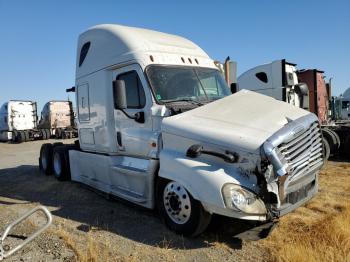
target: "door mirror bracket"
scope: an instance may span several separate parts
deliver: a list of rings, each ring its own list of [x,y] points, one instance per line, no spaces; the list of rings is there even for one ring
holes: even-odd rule
[[[124,110],[127,109],[127,104],[126,93],[125,84],[124,80],[116,80],[114,81],[113,82],[113,89],[115,105],[115,108],[123,112],[125,116],[126,116],[130,119],[134,119],[136,122],[140,123],[144,123],[145,121],[144,112],[138,112],[133,116],[130,115]]]

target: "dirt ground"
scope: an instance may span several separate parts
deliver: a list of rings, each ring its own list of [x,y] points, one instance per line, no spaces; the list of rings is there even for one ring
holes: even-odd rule
[[[234,223],[222,225],[221,218],[215,218],[209,229],[203,236],[194,239],[181,237],[169,231],[161,222],[155,212],[140,208],[116,199],[110,200],[80,184],[72,182],[59,182],[52,176],[45,176],[38,170],[38,156],[42,140],[20,144],[14,144],[0,143],[0,235],[6,225],[25,212],[38,205],[45,205],[53,213],[53,225],[42,235],[21,251],[10,257],[9,261],[100,261],[154,261],[158,260],[179,261],[263,261],[266,256],[264,248],[258,248],[258,242],[247,242],[231,237],[236,233]],[[28,223],[17,228],[12,237],[16,239],[22,239],[32,231],[38,217],[33,217]]]
[[[45,205],[53,214],[53,223],[47,231],[23,249],[10,257],[7,261],[165,261],[271,261],[267,248],[259,241],[242,241],[232,236],[241,232],[245,225],[236,226],[235,221],[225,221],[219,217],[214,218],[209,228],[201,237],[193,239],[179,236],[169,231],[161,222],[155,212],[140,208],[116,199],[110,200],[86,187],[80,184],[72,182],[59,182],[52,176],[45,176],[38,170],[38,156],[42,140],[19,144],[0,143],[0,235],[7,224],[28,210],[39,205]],[[39,216],[34,216],[27,222],[19,226],[10,236],[7,243],[12,246],[25,238],[43,219]]]

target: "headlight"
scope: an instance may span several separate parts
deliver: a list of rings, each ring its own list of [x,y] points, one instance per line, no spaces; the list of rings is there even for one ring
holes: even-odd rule
[[[249,214],[266,214],[266,208],[263,202],[257,195],[238,185],[232,184],[225,184],[222,190],[224,200],[226,207],[232,209],[243,212]]]

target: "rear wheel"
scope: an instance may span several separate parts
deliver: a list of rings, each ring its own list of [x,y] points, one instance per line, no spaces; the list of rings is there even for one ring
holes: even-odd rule
[[[337,150],[337,139],[332,131],[327,128],[323,128],[322,131],[323,137],[327,140],[329,147],[330,151],[331,152],[329,153],[333,155]]]
[[[58,180],[63,181],[70,180],[70,172],[69,165],[68,152],[68,148],[63,145],[59,145],[53,148],[53,172],[55,176]]]
[[[18,131],[17,134],[17,142],[20,143],[25,142],[25,138],[24,131]]]
[[[330,147],[328,142],[327,139],[323,138],[323,143],[324,153],[324,157],[326,161],[327,161],[330,155]]]
[[[350,155],[350,133],[348,134],[347,135],[344,140],[343,152],[348,158]]]
[[[341,144],[339,135],[333,130],[331,129],[329,129],[333,135],[336,141],[336,148],[337,152],[340,147],[340,143]]]
[[[56,129],[55,136],[56,139],[62,139],[62,130],[60,129]]]
[[[30,140],[29,137],[29,131],[24,131],[24,141],[26,142]]]
[[[49,143],[47,143],[42,145],[40,151],[39,164],[39,168],[47,175],[51,175],[53,170],[52,158],[53,150],[53,145]]]
[[[51,138],[51,134],[49,129],[45,129],[47,139],[50,139]]]
[[[157,185],[157,206],[161,217],[165,223],[169,228],[177,233],[187,236],[196,236],[203,232],[207,227],[211,219],[211,215],[205,211],[200,202],[194,199],[186,189],[182,185],[177,182],[159,178]]]
[[[17,143],[18,141],[18,131],[13,131],[12,134],[12,142]]]
[[[47,138],[46,133],[44,129],[42,129],[41,131],[40,129],[42,140],[46,140]]]

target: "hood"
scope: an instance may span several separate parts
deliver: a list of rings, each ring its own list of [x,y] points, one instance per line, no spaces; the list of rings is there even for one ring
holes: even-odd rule
[[[237,93],[184,113],[163,119],[162,128],[162,132],[178,136],[187,138],[204,143],[214,144],[226,148],[235,148],[235,149],[259,154],[260,146],[272,135],[290,121],[295,120],[310,113],[307,111],[258,93],[246,90],[242,90]],[[164,141],[165,146],[168,141]]]

